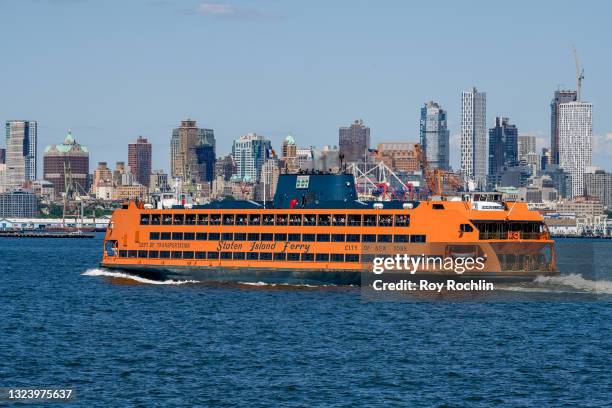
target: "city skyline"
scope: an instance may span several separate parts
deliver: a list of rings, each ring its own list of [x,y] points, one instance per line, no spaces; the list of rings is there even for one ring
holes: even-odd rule
[[[425,101],[435,100],[447,111],[452,168],[459,169],[460,92],[473,86],[487,92],[487,128],[493,127],[495,116],[509,116],[521,131],[537,136],[538,150],[550,144],[550,100],[555,89],[576,89],[571,45],[575,44],[585,69],[583,100],[593,104],[594,164],[610,171],[612,160],[612,118],[605,114],[610,108],[607,45],[596,27],[604,25],[609,5],[577,9],[569,3],[555,2],[554,16],[545,3],[529,4],[529,14],[521,13],[519,6],[503,10],[507,19],[513,19],[518,28],[511,35],[491,28],[499,10],[484,3],[438,7],[390,2],[388,8],[373,11],[364,4],[343,3],[302,9],[295,5],[272,3],[219,2],[224,13],[202,1],[168,2],[153,1],[107,2],[104,7],[85,1],[8,1],[0,2],[2,14],[19,13],[29,15],[34,32],[21,32],[10,18],[0,29],[1,38],[10,38],[5,51],[13,57],[5,65],[4,93],[12,98],[0,98],[0,120],[27,118],[40,122],[39,158],[43,146],[63,136],[69,127],[92,152],[91,163],[127,161],[125,144],[143,134],[154,146],[153,168],[169,169],[167,135],[181,119],[192,117],[203,127],[215,129],[219,154],[229,153],[233,139],[251,132],[267,136],[277,149],[288,132],[301,144],[301,140],[321,147],[336,136],[337,128],[359,117],[372,129],[371,145],[388,140],[417,141],[419,137],[419,111]],[[438,31],[428,31],[428,41],[444,50],[433,55],[425,51],[419,38],[435,14]],[[516,62],[499,64],[492,58],[501,46],[516,57]],[[553,29],[563,16],[576,18],[571,34]],[[339,32],[333,23],[341,16],[351,16],[356,23]],[[481,23],[477,29],[460,23],[472,15]],[[347,60],[359,54],[363,64],[347,65]],[[179,53],[187,56],[186,64],[173,57]],[[158,26],[172,27],[168,32],[155,31]],[[313,20],[318,24],[316,32],[311,30]],[[474,59],[471,49],[480,50]],[[359,31],[367,22],[369,29]],[[107,34],[108,23],[114,28]]]

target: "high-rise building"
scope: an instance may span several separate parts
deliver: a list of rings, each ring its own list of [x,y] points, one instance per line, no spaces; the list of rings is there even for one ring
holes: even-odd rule
[[[489,168],[488,175],[494,177],[499,174],[504,168],[511,167],[518,165],[518,131],[515,125],[509,123],[509,119],[505,117],[496,117],[495,127],[489,130]]]
[[[220,177],[225,181],[229,181],[234,174],[236,174],[236,164],[233,156],[231,155],[222,156],[216,161],[215,166],[215,177]]]
[[[6,122],[6,161],[7,183],[9,188],[16,188],[20,187],[27,181],[35,181],[37,173],[37,121],[12,120]]]
[[[280,173],[280,161],[275,157],[271,157],[266,161],[262,167],[262,173],[261,177],[262,181],[262,195],[261,200],[271,201],[273,199],[278,181]]]
[[[232,154],[236,164],[236,174],[231,178],[234,180],[255,183],[259,183],[261,176],[261,169],[266,160],[270,157],[272,148],[270,140],[266,139],[262,136],[254,133],[250,133],[233,141]]]
[[[469,183],[470,181],[474,183],[474,187],[484,189],[486,182],[487,148],[486,107],[486,93],[477,91],[474,86],[471,90],[462,92],[461,142],[461,173],[465,180]]]
[[[577,92],[569,90],[559,90],[554,92],[553,98],[551,102],[551,164],[559,164],[559,105],[563,103],[573,102],[577,101]]]
[[[139,136],[135,143],[128,143],[128,164],[130,171],[134,176],[136,182],[147,187],[150,187],[150,178],[152,166],[152,146],[145,137]]]
[[[109,185],[107,184],[112,184],[113,177],[113,173],[108,167],[106,162],[99,162],[98,167],[94,170],[93,177],[92,190],[94,194],[96,194],[98,186],[102,184]]]
[[[290,134],[282,141],[281,152],[281,160],[280,165],[283,170],[284,171],[289,173],[297,171],[299,167],[297,160],[297,146],[294,138]]]
[[[569,102],[558,104],[558,150],[559,166],[571,174],[572,178],[572,196],[579,196],[584,194],[584,174],[587,167],[591,166],[592,160],[592,104],[584,102]]]
[[[171,176],[180,178],[185,182],[193,182],[198,183],[201,181],[199,177],[200,173],[200,165],[197,158],[197,152],[195,148],[201,145],[210,145],[215,152],[215,144],[214,131],[211,129],[198,128],[195,120],[187,119],[182,121],[180,126],[173,130],[171,141]]]
[[[150,179],[150,191],[159,193],[160,192],[164,192],[169,191],[168,174],[159,168],[158,170],[153,170]]]
[[[302,148],[296,148],[296,155],[297,169],[304,169],[308,168],[313,165],[314,155],[314,147],[312,146]]]
[[[599,170],[584,173],[584,185],[587,196],[598,198],[602,204],[608,208],[608,210],[612,209],[612,173],[597,169]]]
[[[541,164],[540,166],[541,170],[545,170],[546,169],[548,165],[552,164],[552,154],[550,149],[546,148],[542,148],[541,160]]]
[[[447,113],[437,103],[430,101],[421,108],[420,133],[420,143],[425,153],[429,166],[433,168],[449,169],[449,132],[447,126]]]
[[[31,190],[16,189],[16,190],[8,192],[0,193],[0,217],[13,218],[32,218],[37,216],[37,198],[35,193]]]
[[[198,146],[194,147],[197,166],[196,167],[196,173],[194,179],[201,183],[205,183],[213,181],[215,172],[215,168],[216,158],[214,145],[208,144],[199,144]]]
[[[349,126],[339,128],[339,148],[340,154],[344,156],[344,163],[364,161],[364,158],[367,156],[370,145],[370,128],[365,126],[362,120],[356,120]]]
[[[2,148],[0,148],[0,164],[5,164],[6,156],[6,149]]]
[[[377,159],[385,163],[386,166],[396,172],[411,172],[419,170],[419,165],[416,153],[415,143],[409,142],[382,142],[377,145]]]
[[[45,148],[43,156],[43,179],[52,183],[54,188],[55,196],[58,197],[66,191],[66,174],[69,174],[72,180],[77,186],[77,193],[82,195],[88,192],[89,188],[88,182],[89,166],[89,153],[86,147],[77,143],[72,136],[69,130],[62,144],[50,145]]]
[[[526,160],[528,153],[536,153],[536,137],[531,135],[519,135],[517,143],[518,147],[518,162]]]

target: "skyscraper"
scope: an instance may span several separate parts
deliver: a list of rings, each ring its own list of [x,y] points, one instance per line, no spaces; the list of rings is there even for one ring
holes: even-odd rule
[[[577,92],[569,90],[559,90],[554,92],[553,98],[551,102],[551,160],[552,160],[551,164],[559,164],[559,104],[564,103],[573,102],[577,101]]]
[[[197,128],[196,121],[190,119],[182,120],[180,126],[173,130],[171,141],[171,176],[180,178],[185,182],[200,182],[199,176],[200,172],[196,149],[199,145],[211,145],[214,152],[215,146],[214,130],[210,129]]]
[[[592,160],[592,104],[584,102],[568,102],[558,104],[558,150],[559,166],[561,167],[571,175],[572,183],[572,196],[579,196],[584,194],[584,175],[586,167],[591,166]]]
[[[612,173],[597,169],[585,173],[584,176],[585,190],[588,196],[597,197],[604,206],[608,207],[608,210],[612,209]]]
[[[344,162],[354,162],[363,161],[366,156],[370,146],[370,128],[365,126],[362,120],[355,120],[354,123],[347,127],[339,127],[339,148],[340,154],[344,155]]]
[[[433,168],[449,169],[449,132],[447,128],[447,113],[437,103],[430,101],[421,108],[420,133],[420,143],[424,150],[429,165]]]
[[[487,143],[486,114],[486,93],[477,91],[474,86],[471,90],[462,92],[461,144],[461,174],[467,182],[472,181],[475,187],[481,189],[485,187],[486,181]]]
[[[290,134],[282,141],[281,152],[281,156],[280,167],[285,171],[290,173],[298,170],[299,166],[297,160],[297,146],[294,138]]]
[[[536,153],[536,137],[531,135],[518,135],[518,160],[519,162],[527,159],[527,155],[530,153]]]
[[[266,160],[270,157],[271,147],[271,142],[260,135],[254,133],[250,133],[233,141],[232,154],[236,164],[236,173],[232,178],[232,180],[256,183],[260,181],[261,177],[261,169]]]
[[[197,170],[197,174],[195,178],[198,182],[205,183],[213,181],[215,172],[215,168],[216,158],[215,152],[214,145],[208,144],[199,144],[198,146],[194,147],[195,151],[195,155],[197,164],[196,168]]]
[[[0,164],[5,164],[6,156],[6,149],[2,148],[0,148]]]
[[[65,192],[65,177],[67,172],[69,172],[73,182],[77,185],[77,189],[76,193],[82,195],[88,192],[89,188],[88,182],[89,166],[89,153],[86,147],[77,143],[69,130],[62,144],[50,145],[45,148],[43,156],[43,178],[53,184],[54,190],[56,197]]]
[[[134,175],[136,182],[150,188],[150,180],[152,165],[152,146],[145,137],[139,136],[135,143],[128,143],[128,164],[130,172]]]
[[[489,169],[488,173],[491,179],[500,174],[504,168],[513,167],[518,165],[518,131],[515,125],[510,124],[508,118],[502,117],[496,117],[495,127],[489,130]]]
[[[6,157],[7,187],[12,188],[17,188],[27,181],[35,181],[37,173],[37,121],[12,120],[6,122]]]

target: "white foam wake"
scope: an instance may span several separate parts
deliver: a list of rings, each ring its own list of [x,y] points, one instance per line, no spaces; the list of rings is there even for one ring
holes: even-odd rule
[[[503,286],[498,289],[507,291],[526,292],[557,293],[582,293],[605,294],[612,294],[612,281],[604,280],[593,280],[587,279],[579,274],[570,274],[566,275],[545,277],[547,276],[539,276],[531,283],[525,284],[525,286]]]
[[[138,276],[120,272],[113,271],[102,269],[95,268],[93,269],[89,269],[80,275],[87,276],[101,276],[133,280],[134,281],[145,284],[164,285],[177,285],[193,283],[199,283],[198,281],[192,280],[179,280],[181,281],[173,280],[158,281],[154,280],[145,278]]]
[[[244,285],[255,286],[259,286],[266,287],[264,286],[274,287],[279,286],[302,287],[306,287],[313,288],[327,286],[337,286],[335,285],[327,285],[323,284],[319,285],[305,284],[281,283],[268,283],[260,281],[258,282],[239,282],[239,284]]]

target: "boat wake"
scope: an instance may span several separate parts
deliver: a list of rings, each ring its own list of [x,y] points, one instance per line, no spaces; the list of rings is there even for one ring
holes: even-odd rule
[[[551,277],[539,276],[532,282],[517,286],[501,286],[497,288],[501,290],[521,292],[563,293],[568,293],[605,294],[612,294],[612,281],[606,280],[592,280],[584,278],[581,274],[569,274],[567,275],[555,276]]]
[[[136,282],[144,284],[163,285],[175,285],[190,284],[199,283],[199,281],[193,280],[171,280],[159,281],[145,278],[138,276],[125,273],[119,272],[96,268],[92,269],[89,269],[80,275],[87,276],[102,276],[116,279],[127,280]]]

